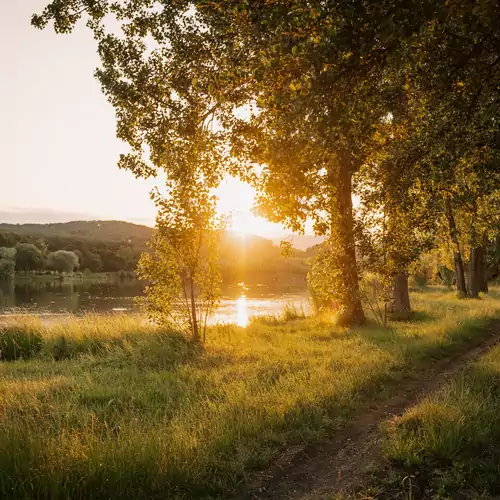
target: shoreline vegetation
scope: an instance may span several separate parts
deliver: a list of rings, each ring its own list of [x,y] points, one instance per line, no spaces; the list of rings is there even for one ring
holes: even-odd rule
[[[0,281],[14,280],[18,282],[53,280],[126,279],[137,278],[137,267],[141,254],[148,251],[148,242],[155,233],[153,228],[121,221],[76,221],[67,223],[47,224],[0,224]],[[249,235],[243,239],[230,232],[222,232],[219,255],[222,281],[227,285],[242,282],[254,284],[261,282],[290,284],[305,283],[307,274],[310,268],[308,261],[316,251],[315,245],[305,249],[293,249],[293,255],[283,256],[279,245],[268,239]],[[59,259],[48,259],[52,255],[59,255]]]
[[[340,429],[365,407],[388,398],[403,379],[415,376],[436,361],[472,344],[486,335],[491,320],[500,314],[500,293],[496,288],[480,300],[461,300],[452,292],[436,287],[411,294],[415,312],[411,321],[391,322],[386,328],[370,320],[366,326],[349,329],[334,325],[329,315],[306,317],[290,310],[279,317],[255,318],[246,329],[231,325],[210,326],[204,346],[191,343],[186,338],[135,317],[119,315],[91,316],[48,324],[32,318],[12,318],[0,325],[3,361],[0,366],[1,407],[0,420],[0,497],[5,498],[216,498],[241,489],[248,475],[269,465],[279,451],[295,444],[318,442]]]
[[[14,279],[15,283],[23,283],[33,281],[39,282],[44,281],[50,282],[51,281],[76,281],[114,282],[120,280],[138,280],[137,274],[131,271],[107,272],[83,273],[78,271],[70,274],[62,274],[32,273],[26,274],[20,273],[16,273]]]

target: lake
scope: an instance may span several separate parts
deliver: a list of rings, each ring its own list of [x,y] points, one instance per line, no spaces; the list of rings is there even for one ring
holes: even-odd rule
[[[138,281],[130,280],[111,282],[73,281],[53,281],[35,281],[11,283],[0,283],[0,316],[13,315],[37,315],[46,316],[93,313],[100,314],[113,312],[122,313],[139,312],[134,299],[143,294],[144,284]],[[251,317],[259,315],[272,315],[280,313],[288,303],[309,311],[309,302],[307,290],[302,286],[293,287],[287,286],[258,286],[246,287],[239,285],[224,288],[220,305],[211,323],[235,323],[245,327]]]

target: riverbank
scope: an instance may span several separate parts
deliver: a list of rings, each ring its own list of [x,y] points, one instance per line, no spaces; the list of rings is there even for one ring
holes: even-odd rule
[[[131,271],[121,271],[119,272],[101,272],[89,273],[75,272],[70,274],[48,273],[16,273],[14,278],[12,281],[15,283],[28,283],[32,282],[36,283],[55,282],[59,281],[70,282],[92,281],[97,283],[108,282],[114,282],[124,280],[138,280],[136,273]]]
[[[3,400],[0,421],[0,495],[4,498],[202,498],[215,497],[239,489],[251,472],[267,467],[280,451],[297,444],[318,442],[340,429],[363,409],[390,396],[402,380],[413,377],[435,363],[485,336],[491,319],[500,314],[500,298],[497,292],[481,300],[459,300],[450,292],[431,290],[411,295],[416,312],[413,322],[392,323],[385,329],[374,324],[350,330],[335,327],[326,317],[271,321],[267,318],[253,321],[246,329],[228,325],[211,327],[204,349],[194,348],[181,337],[148,324],[139,318],[116,315],[45,325],[33,320],[11,320],[10,335],[22,335],[14,344],[25,344],[28,359],[0,363],[0,388]]]

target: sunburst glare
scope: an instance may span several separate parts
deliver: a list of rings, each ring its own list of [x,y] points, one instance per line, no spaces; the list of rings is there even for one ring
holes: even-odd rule
[[[248,321],[249,317],[248,318],[247,299],[243,293],[236,302],[237,308],[237,316],[236,321],[237,325],[244,328],[248,325]]]

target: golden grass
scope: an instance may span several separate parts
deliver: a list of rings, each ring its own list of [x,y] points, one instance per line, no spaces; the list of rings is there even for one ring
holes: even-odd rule
[[[400,481],[404,474],[420,478],[416,481],[435,494],[432,498],[498,498],[500,491],[500,406],[500,347],[497,346],[477,361],[465,367],[439,392],[426,398],[385,429],[384,453],[393,464],[392,485],[385,485],[382,489],[401,490]]]
[[[292,443],[317,441],[341,426],[363,407],[388,395],[397,387],[397,381],[485,333],[487,322],[500,312],[498,296],[472,301],[457,299],[453,294],[436,290],[412,296],[417,312],[414,322],[394,323],[387,330],[374,324],[352,330],[341,329],[322,318],[307,318],[275,323],[255,322],[245,329],[230,325],[211,328],[204,350],[196,349],[175,333],[163,331],[138,317],[115,316],[74,319],[63,324],[32,324],[43,336],[42,348],[31,360],[0,363],[0,498],[171,498],[216,497],[241,485],[248,471],[267,465],[276,451]],[[17,319],[13,325],[26,321]]]

